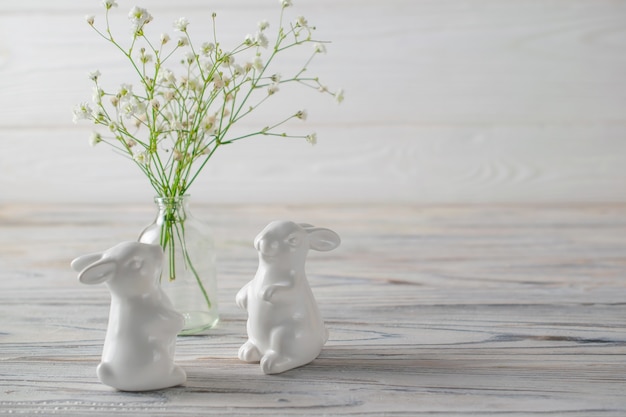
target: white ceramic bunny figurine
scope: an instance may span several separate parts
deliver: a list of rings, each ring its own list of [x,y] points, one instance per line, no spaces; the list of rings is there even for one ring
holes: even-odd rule
[[[139,391],[154,390],[179,385],[186,381],[186,372],[173,362],[177,334],[184,326],[184,317],[174,310],[170,301],[158,284],[163,257],[161,246],[136,242],[123,242],[104,252],[85,255],[74,260],[71,265],[73,269],[79,272],[78,278],[81,283],[88,284],[106,283],[111,293],[111,302],[108,326],[101,361],[97,368],[97,375],[102,383],[123,391]]]
[[[259,265],[255,277],[239,291],[236,297],[237,304],[248,311],[247,331],[248,340],[239,350],[238,357],[245,362],[260,362],[261,369],[266,374],[280,373],[309,363],[317,357],[329,337],[305,274],[305,262],[308,250],[329,251],[340,245],[340,238],[336,233],[328,229],[286,221],[276,221],[267,225],[256,238],[254,243],[259,255]]]

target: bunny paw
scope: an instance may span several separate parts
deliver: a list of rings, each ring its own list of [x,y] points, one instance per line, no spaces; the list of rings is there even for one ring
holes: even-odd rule
[[[275,374],[284,372],[294,367],[292,359],[280,356],[277,352],[273,351],[268,351],[263,357],[260,362],[261,370],[266,374]]]
[[[251,341],[247,341],[239,350],[238,355],[239,359],[245,362],[251,363],[254,362],[259,362],[261,358],[261,355],[256,345],[254,345]]]

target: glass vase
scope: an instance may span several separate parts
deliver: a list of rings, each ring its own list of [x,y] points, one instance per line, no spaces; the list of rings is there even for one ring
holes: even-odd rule
[[[156,197],[155,200],[158,210],[155,220],[141,232],[139,241],[144,243],[159,244],[164,250],[164,262],[160,284],[176,308],[185,318],[185,326],[180,334],[185,335],[197,334],[216,325],[219,320],[217,301],[216,258],[212,233],[208,226],[193,216],[190,211],[188,202],[189,198],[185,195],[177,197]]]

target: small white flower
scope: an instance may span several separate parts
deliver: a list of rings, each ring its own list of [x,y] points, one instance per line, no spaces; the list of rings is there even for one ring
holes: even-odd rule
[[[191,64],[195,61],[196,57],[195,53],[192,51],[188,51],[185,55],[185,61],[187,64]]]
[[[262,60],[261,57],[258,56],[254,58],[252,65],[253,65],[255,69],[259,70],[259,71],[263,69],[264,65]]]
[[[171,70],[167,69],[166,69],[160,74],[159,78],[159,82],[164,83],[174,84],[176,79],[175,75]]]
[[[320,43],[315,43],[313,46],[315,52],[318,53],[326,53],[326,48],[324,44]]]
[[[292,0],[279,0],[283,8],[289,7],[293,5],[292,2]]]
[[[215,132],[216,128],[216,116],[214,115],[207,115],[202,121],[202,127],[205,131],[206,133],[211,134]]]
[[[95,82],[96,81],[97,81],[101,74],[99,70],[97,70],[90,72],[88,75],[91,80]]]
[[[255,38],[254,40],[256,44],[264,48],[267,48],[269,43],[268,38],[260,31],[256,33]]]
[[[146,54],[146,52],[144,48],[142,48],[139,55],[139,60],[143,63],[147,63],[152,61],[153,60],[153,56],[150,54]]]
[[[92,112],[93,111],[89,104],[85,102],[83,102],[74,108],[73,113],[73,122],[76,123],[80,120],[87,120],[91,118]]]
[[[306,110],[299,110],[295,115],[298,119],[305,120],[307,119],[307,115],[308,115]]]
[[[93,25],[95,21],[95,16],[91,15],[86,15],[85,18],[86,22],[90,25]]]
[[[123,101],[128,100],[133,96],[132,88],[133,88],[131,84],[121,84],[117,94],[116,96]]]
[[[90,137],[89,142],[92,147],[95,147],[98,143],[102,142],[102,137],[100,133],[94,132],[93,132]]]
[[[224,55],[222,58],[222,65],[228,67],[234,65],[235,61],[235,59],[233,55]]]
[[[141,164],[145,164],[147,161],[147,156],[145,151],[144,151],[136,153],[133,157],[133,159],[137,162]]]
[[[102,89],[98,87],[94,87],[93,90],[92,101],[98,104],[100,104],[102,100],[102,98],[105,94],[103,90]]]
[[[295,26],[304,27],[308,27],[308,23],[304,16],[298,16],[295,23]]]
[[[279,84],[277,83],[271,83],[273,84],[269,85],[267,91],[268,91],[268,95],[272,95],[279,91]]]
[[[170,36],[166,33],[162,33],[160,39],[162,44],[165,44],[170,41]]]
[[[117,1],[115,0],[103,0],[102,3],[103,5],[107,10],[112,8],[113,7],[118,7]]]
[[[187,30],[187,26],[189,25],[189,21],[184,17],[181,17],[174,22],[174,28],[179,31],[182,32],[186,32]]]
[[[270,25],[268,21],[267,20],[263,20],[259,22],[258,25],[259,30],[263,31],[263,30],[267,29]]]
[[[334,96],[337,103],[341,103],[344,99],[344,90],[342,89],[338,89]]]
[[[215,89],[220,89],[224,87],[225,87],[226,83],[224,78],[220,75],[219,74],[215,74],[213,77],[212,81]]]
[[[215,46],[214,44],[209,42],[206,42],[201,45],[201,49],[202,53],[204,56],[208,56],[215,48]]]
[[[152,21],[152,17],[148,11],[144,8],[138,7],[139,6],[134,6],[129,13],[128,17],[136,30],[140,30],[144,25]]]
[[[180,37],[178,40],[178,46],[180,47],[187,46],[189,44],[189,40],[185,37]]]
[[[311,145],[315,145],[317,142],[317,136],[315,132],[312,133],[306,136],[306,141],[310,143]]]
[[[111,122],[108,126],[109,130],[112,132],[114,132],[118,130],[119,129],[119,125],[115,122]]]

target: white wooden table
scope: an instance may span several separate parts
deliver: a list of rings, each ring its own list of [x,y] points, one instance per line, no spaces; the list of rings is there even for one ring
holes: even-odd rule
[[[0,414],[197,416],[202,415],[521,415],[626,416],[626,205],[540,206],[308,206],[304,207],[194,206],[192,211],[212,223],[219,249],[221,324],[206,335],[178,338],[177,359],[189,375],[186,386],[146,393],[120,393],[100,384],[95,377],[108,314],[108,291],[102,286],[80,286],[68,262],[78,254],[107,248],[121,240],[133,239],[153,215],[151,206],[28,206],[0,205]],[[344,240],[336,252],[311,253],[308,264],[309,279],[330,331],[330,339],[318,359],[309,365],[277,376],[264,376],[257,365],[242,364],[235,356],[245,337],[245,313],[234,305],[235,292],[255,273],[257,259],[251,240],[268,221],[279,218],[304,221],[336,230]]]

